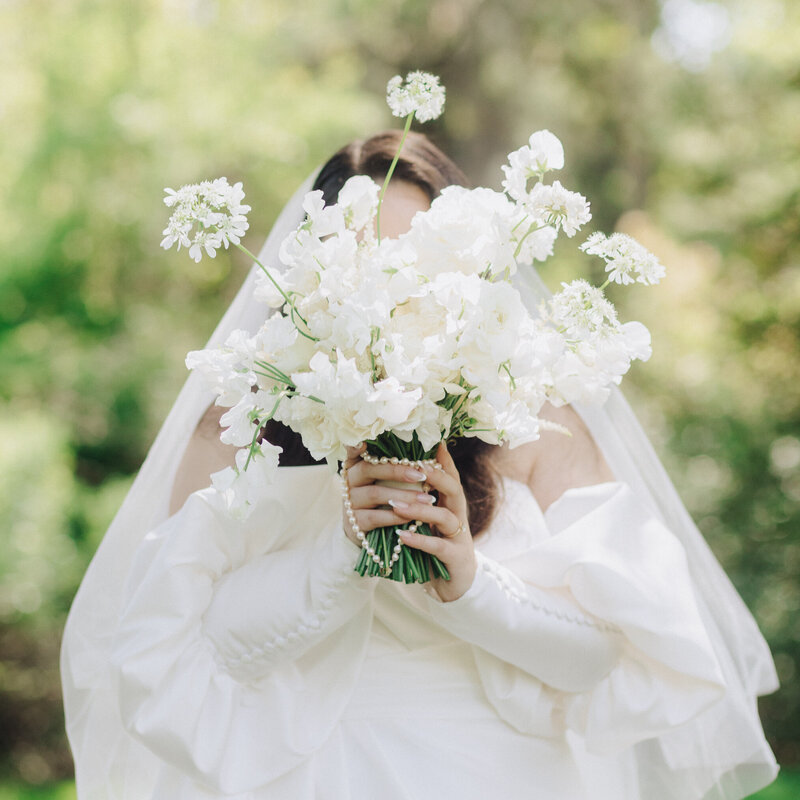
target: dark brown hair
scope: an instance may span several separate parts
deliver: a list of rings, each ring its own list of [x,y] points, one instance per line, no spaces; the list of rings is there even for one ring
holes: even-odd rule
[[[336,152],[320,170],[313,188],[322,191],[325,205],[337,203],[339,192],[346,181],[356,175],[367,175],[379,182],[385,178],[401,140],[402,132],[390,129],[363,140],[354,141]],[[497,485],[496,475],[490,460],[491,446],[474,438],[463,438],[452,443],[448,448],[459,471],[469,507],[469,524],[473,537],[484,530],[491,520],[495,509]],[[459,168],[423,134],[409,131],[392,177],[414,184],[423,190],[431,201],[448,185],[467,186],[467,179]],[[272,420],[265,425],[264,435],[270,442],[284,447],[280,457],[280,466],[297,466],[317,463],[303,445],[300,436],[279,422]]]
[[[336,204],[340,189],[349,178],[358,175],[368,175],[380,183],[385,178],[402,138],[402,131],[388,130],[363,140],[357,140],[345,146],[332,156],[319,172],[313,188],[322,190],[325,204]],[[431,202],[448,185],[468,185],[464,172],[423,134],[409,131],[392,177],[414,184],[423,190]]]

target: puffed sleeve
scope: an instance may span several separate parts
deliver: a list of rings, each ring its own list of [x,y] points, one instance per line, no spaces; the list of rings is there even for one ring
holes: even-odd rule
[[[498,563],[478,553],[477,577],[465,595],[448,604],[430,600],[432,616],[447,628],[476,645],[476,662],[489,698],[504,718],[525,732],[542,733],[543,709],[549,704],[548,725],[572,729],[583,736],[588,750],[605,756],[680,725],[716,702],[725,692],[720,670],[697,608],[684,551],[680,543],[623,483],[610,483],[567,491],[544,515],[552,535],[521,554]]]
[[[509,569],[476,550],[477,569],[474,580],[467,592],[454,601],[443,603],[431,597],[429,603],[432,617],[450,632],[532,675],[550,687],[569,692],[587,691],[609,673],[619,658],[623,644],[623,638],[618,628],[585,613],[569,595],[527,584]]]
[[[211,489],[193,494],[180,511],[147,537],[137,553],[127,601],[115,639],[112,658],[118,677],[121,716],[127,729],[163,760],[206,787],[225,793],[247,792],[267,784],[309,757],[329,736],[353,690],[359,661],[368,634],[374,579],[361,578],[353,569],[360,550],[343,533],[337,501],[316,503],[316,513],[303,516],[299,524],[320,526],[314,531],[295,530],[283,539],[303,543],[263,553],[263,529],[282,522],[280,509],[258,508],[246,523],[236,523],[219,508]]]

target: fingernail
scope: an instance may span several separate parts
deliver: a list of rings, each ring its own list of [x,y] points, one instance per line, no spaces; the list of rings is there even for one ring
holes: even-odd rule
[[[433,495],[421,492],[416,495],[416,498],[421,502],[431,504],[435,504],[436,500]]]
[[[389,499],[388,504],[394,508],[401,509],[407,509],[409,506],[409,504],[399,500]]]
[[[400,530],[398,533],[398,537],[404,540],[406,540],[410,539],[411,535],[410,531],[404,530]]]
[[[426,478],[426,474],[420,470],[414,469],[410,469],[405,472],[406,476],[409,480],[416,481],[424,480]]]

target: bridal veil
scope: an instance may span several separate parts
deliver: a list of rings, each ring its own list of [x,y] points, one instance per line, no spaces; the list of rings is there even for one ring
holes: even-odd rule
[[[777,689],[777,680],[770,652],[755,622],[693,522],[621,392],[615,391],[602,408],[578,408],[618,480],[627,483],[660,517],[686,549],[698,605],[728,686],[725,698],[689,722],[654,739],[634,745],[642,796],[659,800],[721,800],[744,797],[772,781],[778,768],[763,735],[756,704],[757,696]],[[75,761],[79,798],[131,798],[137,775],[151,773],[158,758],[127,733],[120,718],[118,691],[110,661],[112,643],[122,610],[123,595],[134,553],[144,537],[167,518],[172,484],[184,451],[198,422],[214,399],[195,372],[189,376],[157,436],[138,475],[92,561],[74,601],[64,633],[61,662],[67,731]],[[264,319],[264,307],[252,298],[258,266],[254,266],[207,344],[220,347],[233,329],[256,330]],[[261,263],[277,265],[280,242],[303,220],[302,199],[313,183],[313,176],[302,185],[281,212],[260,253]],[[531,311],[548,292],[533,268],[518,273],[516,284]]]

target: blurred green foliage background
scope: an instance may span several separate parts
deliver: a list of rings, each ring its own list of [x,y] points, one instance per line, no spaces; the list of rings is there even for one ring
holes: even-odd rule
[[[166,216],[161,190],[220,175],[243,182],[253,209],[248,247],[257,249],[275,214],[311,170],[348,139],[394,125],[383,100],[386,79],[419,67],[440,74],[449,94],[446,114],[427,131],[481,184],[500,187],[500,163],[536,129],[547,127],[563,140],[568,158],[563,182],[592,200],[595,229],[628,231],[656,252],[668,267],[668,279],[657,289],[631,289],[614,299],[653,330],[655,356],[627,379],[627,391],[696,519],[771,642],[783,688],[761,704],[766,730],[782,764],[800,763],[800,585],[800,239],[800,5],[790,0],[574,0],[569,3],[467,0],[105,0],[1,0],[0,9],[0,638],[0,778],[35,785],[70,777],[71,764],[64,736],[57,665],[60,630],[78,582],[184,377],[183,355],[203,344],[249,266],[237,253],[195,263],[158,247]],[[573,269],[574,242],[562,242],[544,276],[551,285]]]

